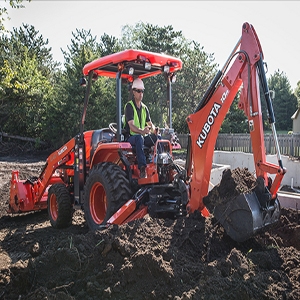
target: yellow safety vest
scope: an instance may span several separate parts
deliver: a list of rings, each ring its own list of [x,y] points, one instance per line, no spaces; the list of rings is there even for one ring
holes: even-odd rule
[[[129,103],[132,105],[134,114],[134,125],[139,128],[143,129],[146,124],[146,108],[144,104],[142,103],[141,102],[142,107],[141,114],[141,120],[140,120],[135,106],[132,100],[125,105],[127,105]],[[132,132],[130,129],[130,133],[131,135],[135,135],[138,133]]]

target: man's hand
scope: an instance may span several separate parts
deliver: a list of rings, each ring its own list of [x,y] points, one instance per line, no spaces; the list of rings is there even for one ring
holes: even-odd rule
[[[149,134],[151,129],[151,127],[150,126],[146,126],[143,130],[143,134]]]

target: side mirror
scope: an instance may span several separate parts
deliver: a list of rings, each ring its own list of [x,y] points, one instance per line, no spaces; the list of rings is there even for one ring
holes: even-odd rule
[[[271,100],[273,101],[275,98],[275,91],[274,90],[270,90],[269,92]]]

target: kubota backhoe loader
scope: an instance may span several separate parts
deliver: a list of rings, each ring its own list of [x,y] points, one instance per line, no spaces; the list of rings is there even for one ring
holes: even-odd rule
[[[144,79],[153,75],[163,74],[165,78],[169,97],[171,97],[171,88],[176,72],[182,68],[182,61],[177,58],[161,54],[137,50],[128,50],[106,56],[85,65],[83,69],[83,76],[88,77],[80,130],[79,134],[49,156],[39,177],[20,181],[18,171],[12,172],[9,208],[10,213],[19,213],[43,209],[47,208],[52,226],[58,228],[70,225],[74,207],[83,208],[87,224],[92,231],[113,224],[122,224],[140,218],[148,214],[154,217],[183,217],[197,210],[205,217],[211,215],[203,203],[203,198],[208,194],[208,190],[215,143],[222,123],[237,93],[241,87],[239,107],[247,115],[252,145],[256,176],[263,184],[260,189],[240,195],[225,206],[215,207],[214,215],[221,223],[230,237],[237,241],[244,241],[261,229],[278,221],[280,214],[280,205],[276,195],[285,172],[282,163],[275,127],[275,120],[264,68],[262,48],[253,26],[245,22],[242,27],[242,35],[222,69],[218,72],[195,111],[186,118],[190,130],[185,170],[173,163],[172,147],[169,140],[158,140],[154,147],[145,150],[147,161],[147,178],[140,179],[134,150],[129,143],[123,140],[121,120],[121,82],[131,83],[137,77]],[[104,129],[84,131],[84,122],[92,81],[99,76],[108,76],[116,79],[117,122]],[[260,86],[267,105],[268,115],[277,151],[278,165],[266,162],[262,116],[260,98]]]

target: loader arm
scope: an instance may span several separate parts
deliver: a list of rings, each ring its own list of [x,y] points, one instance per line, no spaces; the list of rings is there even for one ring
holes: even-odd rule
[[[76,141],[74,137],[63,146],[48,157],[46,163],[38,177],[24,180],[19,180],[19,171],[12,171],[12,175],[10,191],[9,213],[15,213],[46,209],[47,207],[47,188],[54,183],[64,183],[59,175],[54,175],[54,172],[60,167],[70,160],[70,154],[74,149]]]
[[[275,174],[275,178],[269,188],[273,199],[275,197],[285,172],[281,160],[275,128],[275,122],[272,105],[270,97],[262,61],[263,57],[263,53],[259,40],[253,27],[249,23],[244,23],[242,29],[242,35],[221,71],[219,71],[194,113],[186,118],[190,132],[186,166],[187,174],[190,179],[190,200],[188,206],[188,210],[192,212],[199,209],[205,217],[210,214],[203,203],[203,198],[208,194],[208,190],[212,165],[215,143],[222,123],[236,95],[242,86],[239,103],[239,108],[243,110],[247,118],[250,132],[256,176],[264,178],[265,186],[268,186],[268,174]],[[267,103],[270,124],[271,124],[277,151],[278,161],[278,165],[267,163],[265,152],[263,124],[260,97],[259,80],[260,80]]]

